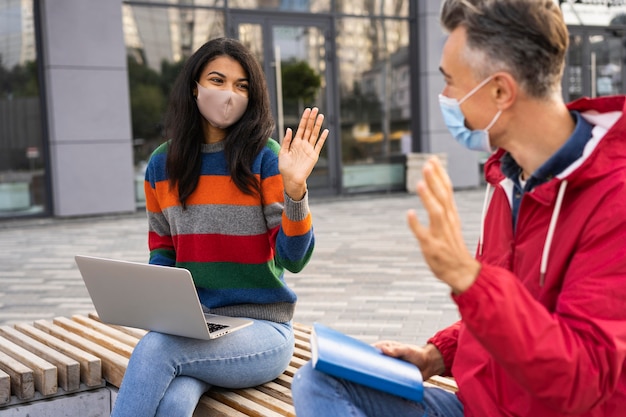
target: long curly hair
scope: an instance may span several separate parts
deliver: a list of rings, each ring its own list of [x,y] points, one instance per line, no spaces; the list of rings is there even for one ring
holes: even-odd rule
[[[186,201],[196,188],[199,180],[202,160],[201,147],[204,142],[204,135],[202,127],[202,116],[198,109],[193,92],[204,68],[211,61],[220,56],[228,56],[239,62],[248,76],[249,84],[247,109],[241,119],[228,128],[224,139],[225,155],[232,180],[242,192],[251,195],[260,193],[260,184],[251,171],[252,162],[266,144],[274,128],[274,121],[271,113],[270,102],[265,78],[262,68],[249,50],[239,41],[229,38],[217,38],[207,42],[196,51],[185,63],[172,88],[165,118],[165,132],[169,140],[166,167],[169,178],[170,187],[178,186],[178,197],[182,207],[186,209]]]

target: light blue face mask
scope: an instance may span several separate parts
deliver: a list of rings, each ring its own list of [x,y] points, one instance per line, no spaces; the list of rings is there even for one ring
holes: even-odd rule
[[[475,87],[460,100],[447,97],[440,94],[439,101],[444,121],[449,131],[458,142],[470,150],[492,152],[492,150],[489,139],[489,129],[496,123],[502,112],[500,109],[485,129],[479,130],[471,130],[465,126],[465,117],[461,110],[460,105],[491,80],[494,76],[490,76]]]

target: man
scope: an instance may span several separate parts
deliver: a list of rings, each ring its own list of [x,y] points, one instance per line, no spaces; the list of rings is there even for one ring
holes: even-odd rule
[[[443,0],[441,22],[449,35],[443,50],[440,68],[446,83],[440,99],[444,120],[455,138],[469,149],[494,151],[485,167],[490,199],[485,213],[475,258],[470,255],[464,245],[450,181],[437,160],[432,160],[424,167],[424,180],[416,188],[429,217],[429,225],[420,224],[414,212],[408,214],[408,222],[434,275],[449,285],[462,320],[434,335],[424,347],[388,342],[377,343],[383,352],[418,365],[425,379],[437,374],[454,376],[460,389],[457,396],[436,388],[425,388],[424,403],[416,403],[327,376],[307,366],[301,368],[292,385],[297,416],[538,416],[618,417],[626,414],[626,125],[624,96],[580,100],[566,105],[562,99],[560,85],[569,35],[558,7],[553,0]]]

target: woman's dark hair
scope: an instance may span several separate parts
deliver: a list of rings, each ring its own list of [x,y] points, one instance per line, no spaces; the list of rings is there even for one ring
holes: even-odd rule
[[[228,56],[238,61],[247,74],[249,82],[247,109],[241,119],[228,128],[224,139],[225,155],[232,180],[241,191],[250,195],[260,192],[260,185],[250,169],[254,159],[264,147],[274,127],[274,121],[270,109],[270,103],[264,73],[258,62],[249,50],[237,40],[228,38],[217,38],[207,42],[196,51],[186,62],[175,82],[171,91],[168,108],[165,118],[165,131],[170,141],[167,156],[166,168],[171,188],[178,185],[178,196],[183,208],[186,208],[186,200],[196,188],[200,177],[201,161],[201,147],[204,142],[204,135],[202,127],[202,116],[199,112],[193,92],[205,66],[216,57]]]

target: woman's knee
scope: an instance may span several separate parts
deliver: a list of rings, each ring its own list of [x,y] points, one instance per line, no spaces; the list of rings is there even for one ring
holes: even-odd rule
[[[171,338],[176,336],[168,335],[156,332],[149,332],[141,338],[133,350],[131,358],[132,362],[136,362],[138,366],[144,366],[148,364],[152,364],[159,363],[163,364],[168,362],[172,348],[170,347],[171,343]]]
[[[175,350],[176,340],[180,337],[157,332],[149,332],[143,336],[135,347],[135,351],[139,351],[156,355],[165,351],[171,350],[173,347]]]

